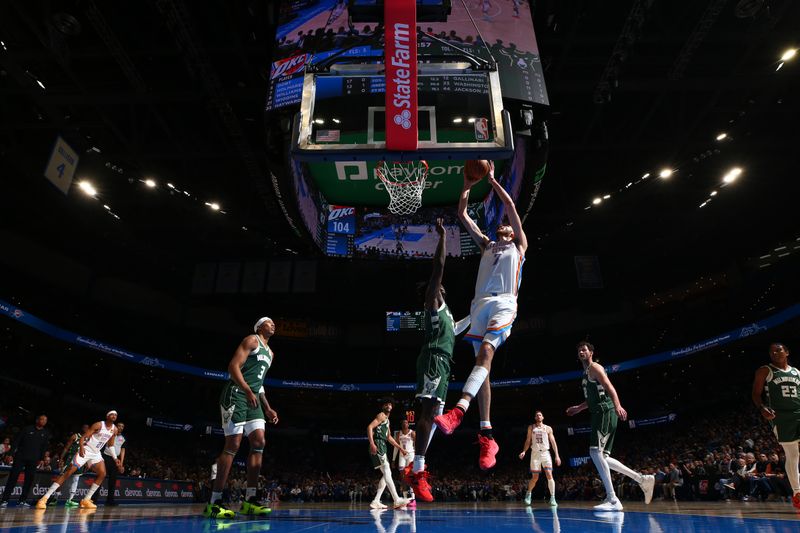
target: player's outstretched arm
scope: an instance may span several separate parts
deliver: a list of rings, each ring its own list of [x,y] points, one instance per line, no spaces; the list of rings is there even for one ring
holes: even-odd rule
[[[760,368],[756,371],[753,384],[751,397],[753,402],[759,409],[762,416],[768,420],[771,420],[775,418],[775,414],[773,410],[764,404],[762,399],[764,388],[769,371],[768,367],[765,366]]]
[[[397,458],[398,452],[398,448],[395,448],[393,451],[392,458],[392,462],[394,462]],[[396,431],[395,434],[395,440],[397,439],[399,432],[400,431]]]
[[[524,443],[523,448],[519,455],[519,459],[523,459],[527,451],[530,447],[532,442],[532,427],[529,425],[527,430],[526,439]]]
[[[482,250],[489,244],[489,239],[480,229],[477,225],[469,216],[467,210],[470,189],[475,182],[469,182],[465,177],[464,186],[459,200],[458,209],[458,217],[469,234]]]
[[[407,453],[391,435],[387,435],[387,442],[393,446],[397,451],[407,457]]]
[[[440,289],[442,281],[446,255],[446,244],[445,231],[442,218],[437,218],[436,223],[436,230],[439,236],[439,239],[434,257],[433,264],[432,274],[427,286],[425,304],[426,310],[435,311],[439,309],[443,303]]]
[[[624,421],[627,419],[627,412],[622,406],[617,393],[614,387],[602,366],[597,363],[593,363],[589,371],[592,373],[596,380],[598,380],[612,400],[616,411],[619,418]]]
[[[526,236],[523,229],[521,220],[518,214],[514,203],[511,197],[494,177],[494,167],[492,164],[488,179],[495,192],[504,204],[509,222],[514,232],[515,239],[517,242],[517,246],[521,254],[525,254],[528,245]]]
[[[588,403],[589,402],[585,401],[580,404],[568,407],[566,410],[566,416],[573,416],[587,409],[588,409]]]

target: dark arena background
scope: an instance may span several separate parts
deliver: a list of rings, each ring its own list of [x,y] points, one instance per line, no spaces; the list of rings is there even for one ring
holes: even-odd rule
[[[0,2],[0,529],[12,532],[168,531],[438,533],[448,531],[618,532],[715,531],[791,532],[800,529],[798,355],[800,351],[800,231],[798,200],[800,88],[800,3],[792,0],[589,0],[146,0],[138,2],[11,0]],[[451,363],[433,386],[448,384],[443,409],[455,413],[464,388],[473,404],[451,436],[436,430],[419,469],[428,402],[414,399],[440,316],[435,266],[442,264],[446,302],[456,321],[473,313],[468,335],[457,334]],[[503,283],[515,305],[506,322],[480,323],[475,276],[496,266],[473,229],[527,258]],[[385,462],[399,494],[374,499],[385,470],[369,461],[387,412],[392,435],[406,422],[417,435],[408,473],[398,468],[390,441]],[[553,488],[542,478],[528,495],[531,468],[526,438],[539,410],[552,431]],[[566,415],[590,393],[577,343],[590,342],[604,410]],[[493,160],[495,180],[478,180],[460,214],[466,160]],[[269,408],[251,408],[234,368],[249,375],[253,404],[262,382]],[[491,420],[475,377],[487,366],[484,349],[490,354]],[[601,453],[609,435],[599,416],[619,418],[610,460]],[[73,482],[60,475],[82,460],[94,465]]]

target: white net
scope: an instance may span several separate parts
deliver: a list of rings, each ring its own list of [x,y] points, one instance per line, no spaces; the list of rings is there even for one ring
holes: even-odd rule
[[[415,213],[422,203],[422,196],[428,172],[428,164],[425,160],[405,162],[388,162],[383,160],[376,167],[376,171],[391,199],[388,208],[395,215],[407,215]]]

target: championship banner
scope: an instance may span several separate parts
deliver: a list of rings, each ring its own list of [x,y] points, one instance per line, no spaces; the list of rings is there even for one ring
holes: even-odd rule
[[[116,484],[114,500],[121,503],[193,503],[195,499],[195,490],[193,482],[189,481],[165,480],[144,478],[118,477]],[[45,494],[57,475],[56,473],[36,472],[34,481],[29,497],[37,499]],[[95,481],[94,473],[81,475],[76,496],[79,499],[83,498]],[[9,473],[12,468],[3,466],[0,470],[0,496],[4,492]],[[12,489],[11,498],[17,498],[21,495],[25,476],[21,475]],[[98,491],[101,501],[108,496],[107,481]],[[52,496],[63,500],[65,495],[61,493],[68,488],[63,486]]]
[[[0,315],[16,320],[49,336],[63,341],[110,355],[129,362],[195,376],[220,380],[230,379],[227,372],[202,368],[161,358],[152,357],[132,352],[62,329],[36,317],[10,303],[0,300]],[[695,353],[726,345],[744,338],[765,332],[800,316],[800,304],[795,304],[762,320],[745,325],[685,347],[636,358],[605,367],[607,373],[618,373],[687,357]],[[390,391],[414,391],[417,383],[352,383],[285,380],[268,378],[263,380],[266,387],[349,392]],[[496,388],[531,386],[579,379],[584,374],[580,369],[548,375],[492,381],[492,386]],[[463,382],[451,382],[449,386],[453,390],[463,388]]]
[[[405,151],[416,150],[418,138],[417,95],[417,50],[416,27],[416,0],[393,0],[384,4],[385,49],[385,78],[386,82],[385,101],[386,150]]]

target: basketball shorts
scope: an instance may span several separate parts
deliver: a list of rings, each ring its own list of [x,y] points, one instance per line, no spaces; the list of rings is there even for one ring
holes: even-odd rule
[[[439,353],[431,353],[427,348],[423,348],[418,356],[416,365],[417,373],[417,381],[416,398],[429,398],[438,400],[444,403],[447,392],[451,369],[449,357]]]
[[[482,342],[488,342],[496,349],[510,336],[512,324],[516,317],[517,311],[517,300],[515,295],[509,294],[476,298],[472,302],[470,312],[471,327],[465,336],[466,340],[472,341],[476,355]]]
[[[597,447],[602,452],[607,455],[611,454],[613,447],[618,418],[614,408],[591,413],[590,447]]]
[[[552,470],[552,459],[549,451],[544,451],[538,452],[532,450],[530,460],[530,469],[532,473],[539,473],[543,469],[548,469]]]
[[[64,461],[65,469],[70,465],[74,465],[75,458],[80,456],[77,451],[73,454],[66,456]],[[85,464],[82,466],[77,468],[76,472],[72,475],[81,475],[89,470],[90,466]]]
[[[221,422],[225,436],[241,434],[247,435],[256,430],[265,428],[265,417],[260,404],[255,407],[251,407],[247,402],[247,398],[243,391],[237,386],[229,383],[225,387],[221,396],[220,403]]]
[[[381,450],[379,446],[378,450],[378,454],[374,454],[370,453],[370,460],[374,469],[378,469],[388,462],[385,449]]]
[[[800,411],[776,411],[776,417],[771,422],[774,433],[779,443],[790,443],[800,441]]]
[[[413,450],[408,453],[408,455],[404,455],[398,452],[398,468],[402,470],[408,465],[413,463],[414,456],[414,452]]]
[[[85,468],[89,469],[96,464],[104,462],[100,452],[92,450],[87,447],[84,447],[84,455],[82,458],[79,453],[75,454],[71,462],[73,466],[77,467],[79,471],[86,465]]]

